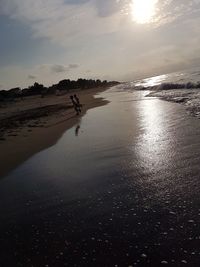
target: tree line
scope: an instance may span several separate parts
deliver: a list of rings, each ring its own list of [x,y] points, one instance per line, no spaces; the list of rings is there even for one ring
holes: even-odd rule
[[[2,101],[8,99],[21,98],[29,96],[40,95],[43,97],[46,95],[51,94],[59,94],[59,92],[69,91],[74,89],[78,90],[82,90],[87,89],[98,87],[105,87],[117,84],[119,82],[113,81],[109,82],[105,80],[103,81],[99,80],[99,79],[95,80],[91,79],[85,79],[79,78],[78,80],[74,80],[66,79],[60,81],[56,84],[54,84],[48,87],[46,87],[42,84],[40,84],[37,82],[27,88],[20,89],[22,88],[18,87],[7,90],[1,90],[0,93],[0,101]]]

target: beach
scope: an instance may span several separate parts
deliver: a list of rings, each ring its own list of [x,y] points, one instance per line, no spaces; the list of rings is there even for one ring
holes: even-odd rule
[[[180,104],[164,101],[157,98],[147,97],[148,91],[129,91],[116,87],[101,93],[99,97],[105,99],[108,104],[88,110],[78,123],[63,133],[56,144],[36,154],[0,180],[0,192],[1,200],[0,211],[3,215],[0,222],[0,243],[1,247],[0,258],[0,266],[24,266],[28,267],[49,266],[59,267],[64,266],[140,266],[157,267],[165,265],[178,267],[187,266],[198,267],[200,254],[199,247],[199,219],[200,209],[199,190],[200,184],[199,180],[200,120],[188,114],[184,106]]]
[[[107,89],[102,87],[100,88],[96,88],[84,90],[75,90],[60,96],[53,95],[49,95],[42,98],[39,96],[27,97],[22,100],[20,99],[11,103],[1,104],[0,111],[0,151],[1,149],[0,158],[1,165],[0,172],[0,177],[2,177],[39,151],[43,150],[55,144],[65,131],[74,125],[78,123],[81,118],[87,111],[89,109],[106,104],[108,102],[100,97],[95,97],[95,95]],[[75,94],[77,94],[83,106],[81,115],[77,116],[72,106],[69,96]]]
[[[199,55],[200,47],[200,0],[112,0],[108,1],[94,0],[0,0],[0,29],[1,33],[0,52],[0,255],[0,267],[188,267],[200,267],[200,59]]]

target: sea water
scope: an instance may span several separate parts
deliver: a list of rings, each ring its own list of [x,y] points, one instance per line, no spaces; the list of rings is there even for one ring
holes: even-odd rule
[[[190,82],[191,83],[196,83],[200,82],[200,68],[192,68],[182,71],[174,72],[151,77],[139,80],[136,80],[133,84],[136,86],[141,86],[145,87],[158,86],[162,84],[163,83],[185,84],[185,85]]]
[[[158,97],[165,100],[184,104],[189,112],[191,114],[195,116],[200,117],[200,68],[193,68],[188,70],[159,75],[160,76],[155,76],[126,83],[121,85],[121,88],[127,90],[150,90],[150,94],[147,96]]]

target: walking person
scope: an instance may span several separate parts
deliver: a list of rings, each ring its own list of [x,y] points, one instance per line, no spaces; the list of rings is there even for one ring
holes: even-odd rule
[[[72,95],[71,94],[70,98],[73,105],[75,112],[76,110],[76,115],[80,115],[78,114],[82,111],[80,111],[77,103]]]
[[[74,98],[76,102],[78,107],[79,107],[79,112],[81,112],[81,110],[82,104],[81,104],[79,99],[77,95],[75,94],[74,93]]]

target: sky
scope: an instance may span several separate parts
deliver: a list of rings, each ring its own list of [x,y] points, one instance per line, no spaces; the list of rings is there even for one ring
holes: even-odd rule
[[[0,0],[0,89],[8,89],[14,87],[25,87],[35,82],[39,82],[48,85],[55,83],[62,79],[69,79],[85,78],[130,81],[140,78],[176,71],[186,68],[199,66],[200,60],[200,0],[47,0]]]

